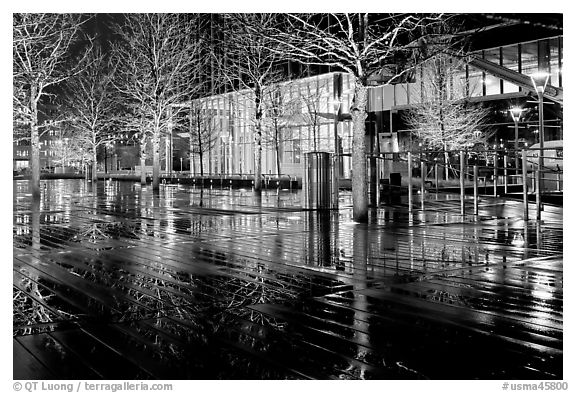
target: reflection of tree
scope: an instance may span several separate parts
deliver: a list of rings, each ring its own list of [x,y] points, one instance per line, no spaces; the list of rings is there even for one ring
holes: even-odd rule
[[[88,225],[88,228],[74,236],[73,241],[82,241],[86,240],[93,243],[111,238],[119,238],[121,237],[133,239],[138,239],[139,237],[137,234],[138,230],[135,226],[120,222],[96,222]]]
[[[365,358],[369,353],[370,340],[369,331],[370,326],[369,322],[365,320],[365,316],[368,311],[368,304],[366,295],[360,292],[367,288],[367,266],[369,258],[369,243],[368,239],[369,233],[367,227],[359,225],[355,225],[353,231],[353,278],[354,278],[352,307],[354,311],[354,337],[358,344],[355,359],[363,362]],[[357,376],[363,379],[367,368],[361,365]],[[352,371],[356,364],[352,363],[346,371]]]
[[[36,324],[53,322],[58,319],[58,316],[48,310],[42,303],[50,298],[53,294],[47,293],[37,284],[37,276],[34,280],[21,275],[16,288],[13,289],[13,310],[14,318],[13,322],[14,326],[36,325]],[[31,333],[33,329],[27,328],[24,333]]]

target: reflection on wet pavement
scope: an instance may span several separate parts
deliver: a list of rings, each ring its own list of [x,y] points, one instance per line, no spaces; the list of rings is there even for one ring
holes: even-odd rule
[[[437,196],[426,209],[409,215],[404,204],[372,210],[369,224],[352,223],[349,194],[343,193],[339,212],[317,212],[300,210],[300,194],[287,191],[267,191],[257,198],[251,190],[199,188],[167,184],[155,195],[150,188],[127,182],[105,181],[96,186],[79,180],[47,180],[40,201],[32,201],[26,181],[14,181],[14,273],[14,378],[195,379],[298,379],[302,378],[339,379],[562,379],[562,323],[563,319],[562,210],[547,210],[540,222],[520,220],[521,206],[492,199],[482,203],[480,217],[458,215],[458,202]]]

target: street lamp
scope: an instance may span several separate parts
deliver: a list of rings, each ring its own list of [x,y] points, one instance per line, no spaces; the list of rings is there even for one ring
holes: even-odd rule
[[[544,122],[543,116],[544,92],[549,79],[549,74],[544,72],[538,72],[530,76],[538,97],[539,126],[539,143],[540,147],[539,152],[538,165],[539,175],[537,181],[540,186],[542,186],[541,178],[542,179],[543,160],[544,138]],[[537,205],[537,219],[540,220],[541,202],[540,195],[537,195],[538,202]],[[540,192],[542,187],[537,187]]]
[[[520,117],[523,111],[523,109],[519,107],[514,107],[510,109],[509,110],[515,125],[515,136],[514,140],[515,156],[515,163],[516,173],[518,173],[519,163],[518,149],[519,149],[518,143],[519,135],[519,128],[518,128]]]

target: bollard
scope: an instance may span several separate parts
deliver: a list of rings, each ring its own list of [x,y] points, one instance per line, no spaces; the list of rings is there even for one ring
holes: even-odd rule
[[[507,194],[508,192],[508,179],[507,160],[507,155],[504,155],[504,194]]]
[[[464,151],[460,151],[460,205],[461,215],[464,216],[465,214],[465,168],[464,161],[465,157],[464,155]]]
[[[478,207],[479,203],[478,198],[478,166],[474,164],[473,170],[473,174],[474,200],[474,215],[478,215]]]
[[[536,196],[536,211],[537,209],[536,219],[539,220],[541,219],[541,202],[542,204],[541,197],[541,186],[540,175],[540,171],[538,168],[535,173]]]
[[[496,152],[494,154],[494,171],[493,175],[494,191],[494,197],[497,197],[497,193],[498,173],[498,165],[497,167],[498,156]]]
[[[411,152],[408,152],[407,165],[408,163],[408,209],[409,213],[411,213],[413,209],[412,208],[412,157]]]
[[[522,176],[523,190],[523,194],[524,220],[527,221],[529,217],[528,193],[528,188],[527,165],[527,155],[526,150],[522,150]]]
[[[558,172],[556,175],[556,191],[561,191],[561,174]]]

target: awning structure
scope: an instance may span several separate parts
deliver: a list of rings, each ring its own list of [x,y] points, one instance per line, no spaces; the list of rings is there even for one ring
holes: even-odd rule
[[[534,86],[530,77],[487,60],[474,55],[469,55],[469,64],[477,68],[489,73],[494,76],[512,83],[526,90],[536,93]],[[563,105],[563,89],[548,84],[544,92],[544,97],[559,104]]]

